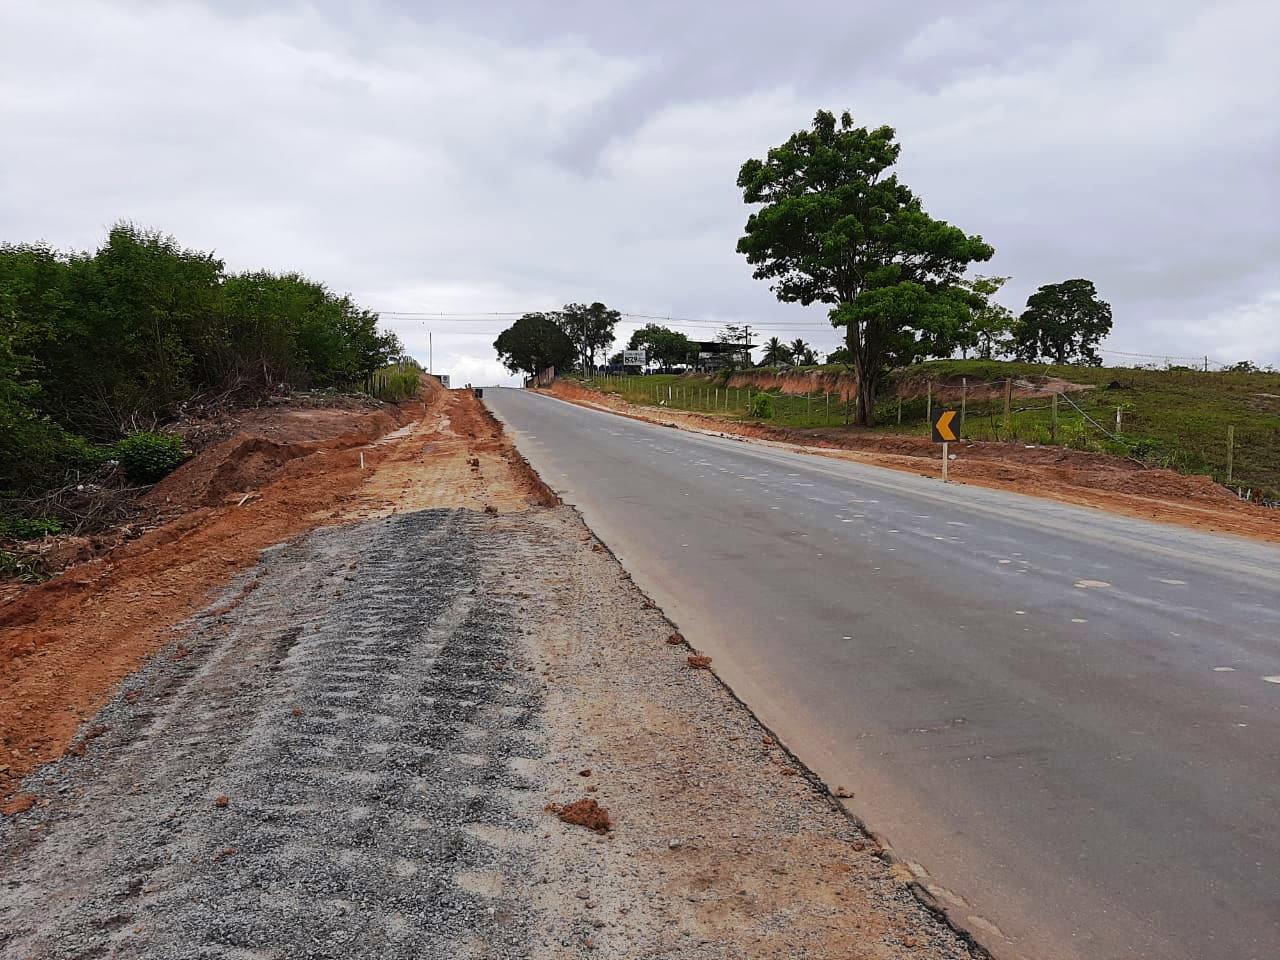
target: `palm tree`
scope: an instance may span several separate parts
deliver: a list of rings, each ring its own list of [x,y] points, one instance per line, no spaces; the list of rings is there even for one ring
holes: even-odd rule
[[[778,366],[788,363],[792,357],[788,348],[778,337],[774,336],[765,343],[765,351],[761,361],[761,366]]]
[[[813,350],[802,338],[798,338],[791,343],[788,349],[790,354],[791,361],[797,365],[809,363],[809,358],[813,357]]]

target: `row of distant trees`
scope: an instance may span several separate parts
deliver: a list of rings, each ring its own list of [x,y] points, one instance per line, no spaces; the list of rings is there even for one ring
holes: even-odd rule
[[[396,336],[378,331],[377,315],[297,274],[229,273],[214,254],[182,248],[171,236],[120,223],[95,253],[63,253],[38,244],[0,244],[0,496],[44,483],[92,458],[93,446],[163,421],[194,400],[224,397],[244,400],[291,386],[343,386],[359,382],[402,352]]]
[[[903,364],[933,357],[974,356],[986,359],[1005,357],[1034,362],[1101,364],[1097,348],[1112,326],[1111,307],[1099,298],[1092,281],[1076,279],[1043,286],[1029,297],[1025,311],[1018,315],[992,299],[1010,278],[981,276],[956,281],[956,294],[962,305],[947,324],[938,324],[930,333],[909,342],[915,353],[904,350],[893,359]],[[547,367],[591,373],[612,345],[620,313],[599,303],[569,304],[558,312],[526,314],[499,337],[494,346],[509,369],[534,373]],[[633,332],[627,343],[627,350],[645,350],[649,360],[666,368],[695,363],[699,346],[682,333],[651,322]],[[759,366],[812,365],[819,363],[817,351],[800,337],[788,344],[775,336],[765,342]],[[845,346],[827,355],[828,363],[852,363],[852,353]],[[608,357],[610,364],[621,364],[621,352]]]
[[[1019,316],[991,299],[1010,278],[977,276],[974,280],[962,280],[959,284],[973,295],[964,312],[957,315],[955,325],[930,338],[918,340],[919,356],[897,358],[904,361],[972,355],[982,359],[1006,358],[1030,362],[1101,364],[1097,347],[1112,327],[1110,304],[1100,300],[1091,281],[1078,279],[1040,287],[1029,299],[1025,311]],[[765,342],[760,366],[811,365],[817,362],[815,350],[801,339],[786,344],[776,336]],[[843,346],[827,355],[827,363],[850,363],[850,352]]]
[[[499,358],[509,370],[535,375],[551,366],[562,372],[574,369],[589,373],[596,368],[597,358],[602,356],[615,341],[614,331],[622,315],[599,302],[588,304],[568,303],[559,311],[526,313],[498,336],[493,345]]]

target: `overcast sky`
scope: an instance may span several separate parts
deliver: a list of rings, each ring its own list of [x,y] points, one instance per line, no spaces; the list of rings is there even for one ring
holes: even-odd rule
[[[315,2],[0,2],[0,239],[91,249],[120,218],[163,229],[190,247],[215,250],[231,269],[299,270],[377,310],[467,313],[551,309],[567,301],[601,300],[624,311],[696,319],[684,332],[709,339],[720,321],[748,322],[764,336],[802,337],[825,350],[837,345],[823,308],[778,304],[733,248],[748,212],[734,183],[739,165],[808,124],[817,108],[849,109],[860,123],[895,126],[903,148],[898,170],[932,213],[992,242],[997,257],[981,271],[1013,276],[1001,299],[1017,311],[1037,285],[1087,276],[1115,309],[1111,351],[1280,363],[1280,2],[979,2],[665,3]],[[388,321],[424,362],[427,330],[434,331],[435,369],[481,384],[506,378],[490,347],[501,321]]]

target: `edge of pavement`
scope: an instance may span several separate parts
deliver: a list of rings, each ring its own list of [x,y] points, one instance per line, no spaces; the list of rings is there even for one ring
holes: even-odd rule
[[[718,686],[766,732],[829,806],[872,839],[876,845],[876,857],[910,875],[911,879],[904,884],[923,907],[956,934],[978,957],[996,960],[1005,955],[987,939],[992,931],[977,930],[928,888],[926,875],[918,864],[898,854],[889,839],[847,806],[831,788],[754,709],[715,668],[713,662],[709,668]],[[566,502],[554,486],[541,477],[520,451],[517,435],[507,427],[505,420],[487,403],[483,403],[485,410],[500,423],[521,459],[559,503],[570,509],[624,573],[626,577],[649,602],[676,634],[680,636],[682,645],[693,654],[702,653],[673,619],[634,579],[631,572],[609,543],[600,537],[577,505]],[[618,412],[582,402],[580,405],[609,412]],[[696,430],[702,433],[716,435],[712,430]],[[748,438],[730,437],[746,442]],[[772,443],[782,448],[789,445]]]

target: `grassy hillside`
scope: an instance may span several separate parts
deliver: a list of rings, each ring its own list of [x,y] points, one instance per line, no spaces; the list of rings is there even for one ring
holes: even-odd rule
[[[1052,444],[1050,393],[1014,397],[1007,422],[1003,412],[1002,381],[1011,377],[1022,383],[1042,383],[1050,377],[1090,388],[1068,391],[1058,405],[1057,442],[1073,447],[1134,457],[1183,472],[1207,474],[1226,483],[1228,427],[1234,428],[1232,485],[1250,488],[1270,499],[1280,498],[1280,374],[1036,365],[994,361],[942,360],[898,370],[877,405],[878,432],[926,434],[926,384],[933,383],[934,405],[959,409],[960,382],[966,377],[969,385],[965,435],[972,439]],[[723,390],[712,378],[655,375],[596,382],[639,403],[669,402],[671,406],[747,418],[747,390]],[[818,390],[804,397],[769,391],[773,425],[801,428],[841,427],[845,414],[837,398]],[[1121,431],[1115,429],[1117,406],[1121,412]],[[837,368],[809,368],[830,374]]]

